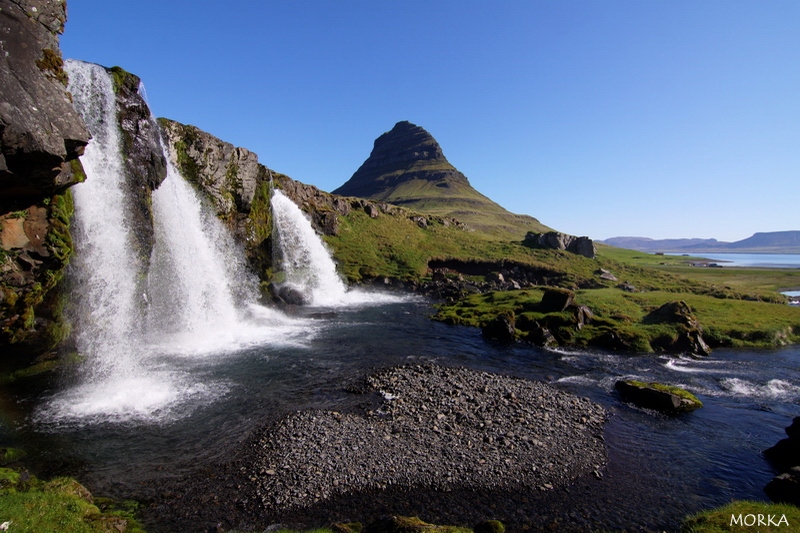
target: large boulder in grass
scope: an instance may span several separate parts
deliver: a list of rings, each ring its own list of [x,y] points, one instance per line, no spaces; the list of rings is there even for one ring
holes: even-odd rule
[[[702,402],[689,392],[681,388],[652,382],[648,383],[634,380],[621,380],[616,382],[615,388],[623,400],[642,408],[649,409],[672,415],[692,411],[702,407]]]
[[[565,310],[574,303],[575,294],[572,290],[557,288],[551,288],[544,291],[540,306],[540,310],[544,312],[557,312]]]

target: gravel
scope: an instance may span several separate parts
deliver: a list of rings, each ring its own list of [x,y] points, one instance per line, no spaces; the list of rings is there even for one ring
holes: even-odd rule
[[[355,494],[403,491],[548,491],[569,485],[575,478],[593,473],[599,478],[607,458],[601,430],[607,416],[600,406],[542,383],[473,370],[426,365],[408,365],[379,371],[366,378],[365,389],[383,396],[378,407],[354,413],[327,411],[302,411],[286,415],[255,441],[253,460],[241,471],[255,486],[256,496],[270,515],[314,507]]]

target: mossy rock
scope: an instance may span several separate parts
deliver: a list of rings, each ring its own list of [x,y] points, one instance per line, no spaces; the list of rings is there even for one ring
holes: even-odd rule
[[[702,407],[702,402],[689,392],[681,388],[653,382],[647,383],[635,380],[621,380],[616,382],[615,387],[623,400],[643,408],[657,411],[668,414],[678,414],[692,411]]]
[[[330,526],[330,530],[335,533],[362,533],[363,525],[359,522],[353,522],[351,523],[335,523]]]
[[[14,462],[18,461],[26,456],[28,454],[24,451],[19,449],[11,448],[0,448],[0,466],[4,466]]]
[[[505,527],[503,523],[497,520],[486,520],[476,525],[473,529],[474,533],[505,533]]]
[[[365,529],[365,533],[471,533],[471,529],[453,526],[441,526],[428,523],[423,521],[417,517],[390,516],[386,516],[371,524]]]

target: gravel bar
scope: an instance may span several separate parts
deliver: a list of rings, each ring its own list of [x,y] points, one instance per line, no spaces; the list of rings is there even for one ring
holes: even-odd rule
[[[289,414],[256,441],[254,462],[247,467],[249,478],[255,482],[257,494],[266,508],[275,514],[315,506],[349,494],[399,489],[404,490],[463,491],[528,489],[542,492],[565,486],[580,476],[594,472],[599,477],[607,458],[601,430],[607,416],[601,406],[543,383],[485,372],[431,365],[408,365],[378,371],[366,379],[366,390],[382,394],[380,407],[360,413],[342,413],[331,411],[303,411]]]

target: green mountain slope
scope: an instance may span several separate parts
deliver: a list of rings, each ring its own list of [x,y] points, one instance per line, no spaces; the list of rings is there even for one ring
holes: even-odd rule
[[[347,182],[332,193],[347,196],[353,196],[396,204],[422,213],[456,218],[477,232],[491,238],[518,240],[523,238],[528,231],[542,232],[551,230],[531,216],[513,214],[473,188],[466,177],[447,160],[437,142],[426,130],[407,121],[397,122],[392,130],[381,135],[376,141],[369,157]]]

